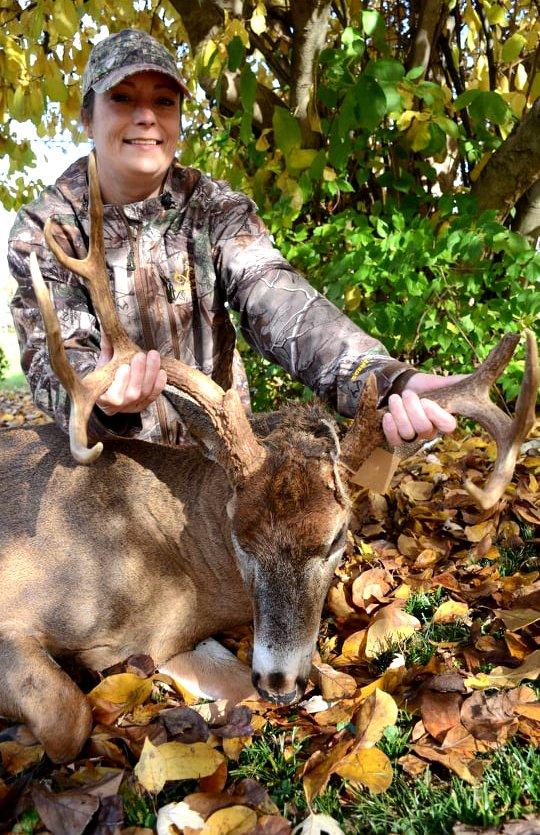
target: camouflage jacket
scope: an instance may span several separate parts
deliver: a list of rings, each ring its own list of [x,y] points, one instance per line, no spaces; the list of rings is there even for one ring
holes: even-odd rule
[[[174,163],[160,196],[129,205],[106,205],[103,212],[106,258],[117,309],[130,338],[144,350],[156,349],[203,371],[225,388],[231,386],[235,333],[227,308],[239,311],[242,334],[259,353],[280,365],[344,415],[351,416],[367,373],[376,372],[381,399],[387,395],[395,380],[411,367],[391,358],[380,343],[363,332],[326,299],[314,290],[275,249],[252,200],[196,170]],[[43,227],[48,216],[56,219],[57,239],[65,252],[81,259],[87,252],[89,224],[86,156],[69,167],[53,186],[47,188],[36,201],[20,210],[11,232],[8,253],[9,270],[19,284],[11,306],[21,349],[22,365],[37,405],[66,430],[70,410],[66,394],[51,369],[41,318],[30,279],[29,253],[34,248],[57,310],[68,356],[80,377],[94,368],[99,352],[99,327],[81,279],[58,264],[44,242]],[[184,435],[183,423],[164,394],[141,415],[117,415],[109,419],[95,408],[91,428],[94,437],[125,435],[163,443],[180,443]],[[236,383],[242,387],[239,363],[233,363],[238,370]]]

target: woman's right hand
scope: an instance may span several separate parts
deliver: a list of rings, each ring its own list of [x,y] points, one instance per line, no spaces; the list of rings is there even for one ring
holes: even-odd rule
[[[160,394],[166,384],[167,379],[166,372],[160,368],[160,356],[157,351],[151,350],[146,354],[142,352],[136,354],[129,364],[121,365],[117,370],[113,381],[107,390],[97,399],[96,404],[105,415],[110,416],[120,413],[139,413],[148,407]],[[112,357],[112,346],[107,336],[102,333],[101,346],[101,352],[96,367],[100,367],[106,364]]]

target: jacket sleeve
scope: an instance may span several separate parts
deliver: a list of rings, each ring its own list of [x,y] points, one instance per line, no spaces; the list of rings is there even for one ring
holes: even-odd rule
[[[44,219],[55,209],[44,196],[39,204],[21,209],[10,234],[8,249],[8,263],[10,271],[18,286],[11,303],[11,310],[21,352],[21,366],[28,380],[34,401],[38,407],[53,418],[64,431],[68,431],[70,407],[69,397],[51,368],[43,322],[30,277],[29,254],[34,250],[58,317],[68,359],[77,376],[82,377],[94,369],[99,355],[100,337],[97,322],[85,289],[77,277],[58,264],[48,249],[43,236]],[[104,440],[129,433],[134,416],[119,415],[109,418],[95,408],[89,423],[89,432],[93,438]],[[66,251],[70,251],[69,233],[63,228],[64,238],[58,237],[59,242]]]
[[[365,333],[311,286],[276,250],[254,204],[245,196],[229,192],[211,215],[210,233],[216,270],[221,279],[228,302],[239,313],[242,332],[248,342],[265,357],[278,363],[294,377],[309,387],[344,416],[354,416],[358,397],[369,373],[375,373],[381,403],[387,397],[397,379],[416,373],[411,366],[391,358],[382,344]]]

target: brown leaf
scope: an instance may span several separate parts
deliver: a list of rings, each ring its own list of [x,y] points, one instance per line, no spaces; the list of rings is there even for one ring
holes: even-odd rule
[[[534,623],[540,619],[540,611],[532,609],[519,609],[505,610],[495,609],[494,614],[503,621],[507,629],[511,631],[516,631]]]
[[[469,608],[466,603],[449,600],[440,604],[434,614],[432,619],[433,623],[451,623],[457,620],[467,620],[469,613]]]
[[[426,729],[437,741],[441,741],[447,732],[460,722],[460,709],[462,701],[462,696],[458,693],[445,693],[435,692],[431,690],[423,690],[421,697],[421,710],[422,720]]]
[[[452,831],[453,835],[540,835],[540,817],[530,815],[526,820],[508,821],[497,827],[481,828],[473,827],[463,824],[455,824]]]
[[[412,615],[403,610],[401,600],[380,609],[368,629],[365,650],[366,658],[374,658],[383,651],[387,650],[389,646],[410,637],[417,630],[421,628],[420,621]]]
[[[223,753],[230,759],[234,761],[238,761],[244,748],[251,744],[252,740],[252,736],[236,737],[231,737],[233,738],[225,737],[222,741]]]
[[[340,581],[330,587],[327,598],[327,606],[335,617],[340,618],[347,618],[354,614],[355,610],[350,606],[347,600],[344,583]]]
[[[355,605],[359,608],[365,608],[366,604],[373,598],[380,602],[386,602],[388,594],[394,585],[392,576],[389,572],[382,569],[370,569],[362,573],[358,578],[354,580],[352,587],[352,598]]]
[[[254,731],[251,723],[252,715],[252,711],[246,706],[241,705],[233,708],[227,715],[227,722],[218,726],[212,726],[212,733],[221,738],[230,738],[251,736]]]
[[[367,637],[367,629],[363,629],[349,635],[344,642],[341,651],[343,656],[352,661],[365,661],[365,648]]]
[[[205,742],[210,734],[207,722],[195,711],[188,707],[178,707],[176,708],[162,710],[160,714],[160,720],[165,726],[169,735],[177,741],[186,743],[198,742],[200,741]]]
[[[423,481],[417,480],[419,481],[410,481],[405,483],[401,482],[399,490],[413,503],[417,503],[429,500],[434,490],[434,483]]]
[[[256,827],[248,835],[290,835],[292,828],[290,823],[281,816],[275,815],[265,815],[258,818]]]
[[[80,835],[87,826],[99,807],[99,798],[79,791],[71,791],[55,794],[42,787],[34,786],[32,790],[32,800],[43,823],[53,835]]]
[[[347,755],[333,770],[343,778],[354,784],[359,784],[366,787],[374,794],[378,794],[387,790],[391,784],[393,777],[392,765],[386,754],[378,748],[356,750]]]
[[[260,814],[273,816],[278,815],[279,811],[277,806],[272,800],[267,790],[257,781],[250,778],[245,778],[229,788],[228,792],[232,801],[236,804],[249,806],[253,808]]]
[[[124,815],[123,814],[123,801],[121,796],[117,795],[113,795],[102,798],[98,812],[97,819],[91,828],[91,835],[118,835],[120,826],[123,824]]]
[[[337,765],[353,745],[353,740],[349,739],[339,742],[326,754],[319,750],[314,752],[305,764],[303,771],[303,782],[304,792],[309,806],[315,797],[325,788],[332,773]]]
[[[482,761],[472,759],[465,763],[462,753],[457,754],[453,752],[447,753],[441,751],[424,744],[416,744],[411,746],[412,750],[417,754],[426,760],[440,763],[467,782],[473,785],[477,783],[481,775],[483,768]]]
[[[361,705],[354,721],[357,727],[356,736],[358,748],[371,748],[379,742],[385,729],[396,724],[398,713],[398,707],[392,696],[380,689],[376,689]]]
[[[479,690],[465,700],[461,709],[461,722],[474,738],[491,741],[505,742],[509,735],[517,730],[517,721],[514,715],[514,704],[515,700],[511,699],[511,693],[504,692],[491,696],[486,696],[485,692]]]
[[[0,754],[3,766],[8,774],[15,775],[36,764],[44,757],[44,748],[40,745],[26,746],[14,741],[7,741],[0,743]]]
[[[420,758],[410,754],[400,756],[397,761],[404,771],[412,777],[416,777],[423,773],[429,764]]]
[[[214,773],[200,779],[198,785],[200,793],[201,792],[217,793],[222,792],[226,784],[228,775],[228,766],[226,761],[219,764],[219,765]]]
[[[353,696],[357,689],[356,680],[351,676],[343,672],[336,670],[327,664],[321,663],[313,663],[311,675],[312,679],[319,689],[324,699],[331,701]]]

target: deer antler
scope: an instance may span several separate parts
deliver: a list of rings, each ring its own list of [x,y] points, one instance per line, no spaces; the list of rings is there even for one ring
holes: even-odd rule
[[[113,350],[113,356],[107,364],[91,372],[82,379],[78,378],[69,363],[64,347],[57,318],[39,268],[35,253],[31,253],[30,261],[33,284],[44,321],[52,368],[70,395],[71,403],[69,430],[71,451],[76,461],[88,465],[98,458],[103,448],[101,441],[88,450],[87,423],[96,401],[112,382],[119,366],[129,362],[141,349],[129,339],[119,319],[111,293],[103,243],[103,211],[94,153],[89,158],[90,216],[91,224],[88,256],[82,260],[68,256],[53,237],[52,223],[50,218],[45,225],[44,234],[48,246],[61,264],[84,279],[103,332],[109,336]],[[256,439],[235,389],[225,391],[207,375],[173,358],[161,357],[161,367],[166,371],[168,383],[193,399],[207,414],[224,447],[218,460],[233,481],[238,482],[259,466],[266,452]]]
[[[479,487],[467,479],[464,486],[477,504],[484,509],[491,508],[502,495],[512,476],[520,446],[534,423],[536,394],[538,387],[538,353],[533,332],[526,330],[526,357],[524,374],[513,420],[490,400],[489,391],[508,363],[520,339],[519,334],[506,334],[481,365],[465,379],[425,394],[426,397],[452,412],[474,420],[487,430],[497,443],[497,458],[491,474],[484,488]],[[383,412],[379,410],[377,420],[371,419],[370,425],[366,427],[365,416],[357,414],[349,431],[342,443],[342,458],[349,469],[356,469],[367,458],[373,449],[386,443],[380,422]],[[400,457],[405,458],[414,453],[419,447],[418,441],[395,448]]]

